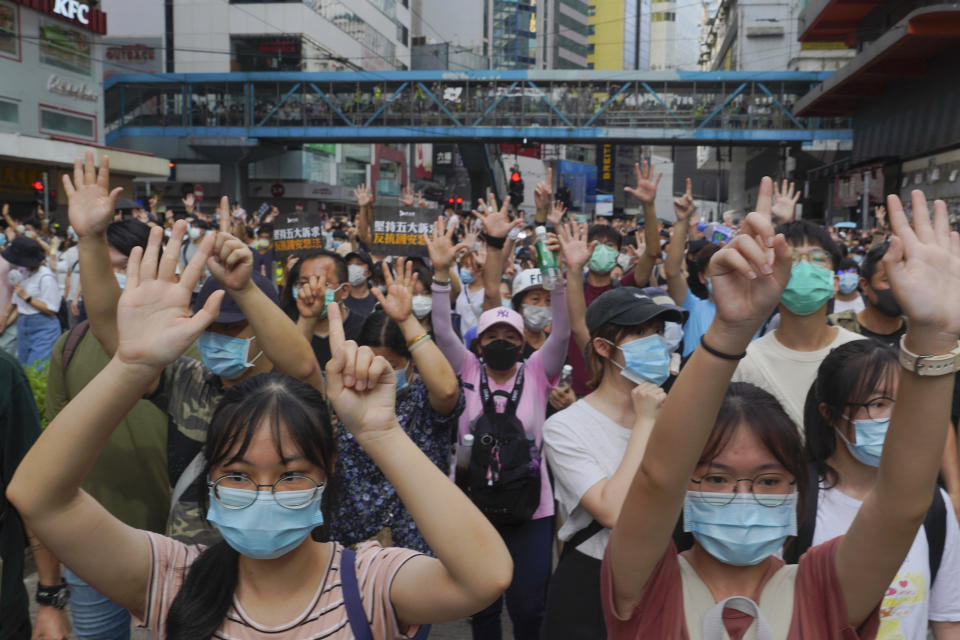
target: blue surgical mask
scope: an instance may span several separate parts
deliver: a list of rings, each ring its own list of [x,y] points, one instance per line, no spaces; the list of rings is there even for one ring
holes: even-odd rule
[[[394,370],[396,381],[396,393],[399,397],[409,386],[409,382],[407,378],[407,367],[402,368],[404,369]]]
[[[667,342],[658,333],[630,341],[618,347],[623,355],[625,364],[621,366],[613,360],[612,362],[621,369],[620,374],[637,385],[647,380],[659,386],[667,380],[670,374],[670,354]],[[613,346],[612,342],[606,341]]]
[[[208,331],[201,334],[197,341],[197,346],[202,358],[203,363],[215,374],[229,380],[241,376],[248,368],[252,367],[258,358],[262,355],[262,351],[248,363],[246,359],[249,351],[249,346],[253,339],[235,338]]]
[[[766,506],[759,504],[751,493],[736,493],[728,504],[719,504],[704,499],[699,491],[687,491],[684,503],[684,531],[691,532],[698,543],[713,557],[729,565],[738,566],[750,566],[758,564],[779,550],[787,538],[797,533],[797,492],[788,496],[783,504],[778,506]],[[720,499],[731,494],[712,494]]]
[[[0,233],[0,246],[5,246],[3,245],[7,244],[7,239],[5,234]]]
[[[474,281],[474,277],[472,273],[469,269],[460,267],[459,272],[459,277],[463,285],[468,285]]]
[[[856,442],[850,442],[841,431],[837,430],[838,435],[843,439],[850,453],[855,459],[868,466],[878,467],[887,430],[889,426],[890,417],[878,419],[864,419],[851,421],[854,426],[854,430]]]
[[[335,289],[331,289],[327,288],[325,292],[325,301],[324,308],[320,316],[321,319],[327,317],[327,311],[330,306],[335,303],[335,298],[336,292],[338,292],[343,285],[342,284]]]
[[[844,294],[850,294],[858,288],[859,276],[856,272],[845,272],[838,275],[838,287],[840,292]]]
[[[123,290],[125,289],[126,274],[124,273],[115,272],[115,276],[120,289]]]
[[[295,509],[284,507],[275,500],[270,491],[258,491],[255,501],[247,507],[233,510],[221,503],[249,504],[248,489],[221,488],[219,501],[214,495],[214,489],[210,487],[207,520],[216,524],[225,541],[240,554],[253,559],[272,559],[280,557],[296,548],[304,541],[314,528],[323,524],[323,515],[320,508],[322,490],[316,492],[315,501],[304,507]],[[282,500],[286,493],[289,498],[302,500],[305,494],[314,490],[301,491],[277,492]]]
[[[513,308],[512,304],[512,300],[508,298],[501,298],[501,306],[511,309]]]

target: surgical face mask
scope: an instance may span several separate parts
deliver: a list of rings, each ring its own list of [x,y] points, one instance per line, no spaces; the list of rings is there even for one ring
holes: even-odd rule
[[[846,295],[852,293],[858,288],[859,276],[856,272],[846,272],[838,274],[838,288],[841,293]]]
[[[0,234],[0,247],[5,246],[3,245],[7,244],[7,239],[5,234],[1,233]]]
[[[501,298],[501,306],[511,309],[513,308],[512,301],[511,299],[507,298]]]
[[[590,270],[596,273],[603,274],[607,274],[613,269],[616,264],[618,254],[617,250],[604,244],[597,244],[592,254],[588,264]]]
[[[523,305],[523,315],[525,326],[533,331],[542,331],[552,322],[552,311],[550,307],[531,305]]]
[[[261,239],[254,240],[253,247],[255,250],[268,249],[270,245],[270,241],[266,239]]]
[[[482,354],[484,363],[495,371],[508,371],[516,364],[520,357],[521,346],[505,340],[494,340],[482,348]]]
[[[352,285],[350,286],[358,287],[365,283],[367,279],[366,268],[364,265],[357,265],[348,265],[348,282]]]
[[[474,277],[472,273],[469,269],[462,267],[459,270],[459,277],[463,285],[468,285],[474,282]]]
[[[261,351],[248,363],[246,359],[249,351],[249,346],[253,339],[235,338],[208,331],[201,334],[197,341],[197,346],[203,362],[214,374],[229,380],[241,376],[248,368],[252,367],[263,352]]]
[[[684,336],[682,325],[678,323],[670,321],[666,321],[664,324],[664,333],[663,337],[667,344],[668,351],[672,353],[677,351]]]
[[[125,289],[126,274],[119,272],[115,272],[115,276],[120,289],[123,290]]]
[[[721,494],[708,494],[711,498],[704,498],[700,491],[687,491],[684,503],[684,531],[692,533],[697,542],[713,557],[729,565],[738,566],[750,566],[758,564],[779,550],[787,538],[797,533],[797,492],[790,494],[782,505],[776,506],[766,506],[759,504],[751,493]],[[723,499],[731,497],[732,501],[722,505]]]
[[[272,559],[280,557],[296,548],[304,541],[314,528],[323,524],[323,516],[320,506],[323,490],[316,491],[315,499],[305,507],[295,509],[284,507],[275,500],[270,491],[258,491],[255,501],[245,508],[229,508],[229,503],[248,504],[250,489],[219,488],[220,498],[215,497],[212,486],[209,491],[209,507],[206,519],[216,524],[225,541],[240,554],[253,559]],[[314,490],[277,492],[280,499],[287,497],[293,501]]]
[[[432,297],[425,295],[414,295],[412,298],[412,311],[414,315],[418,320],[422,319],[431,313],[432,309]]]
[[[874,307],[883,314],[889,317],[897,317],[903,315],[902,309],[894,297],[891,288],[885,289],[872,289],[876,297],[876,302],[870,302]]]
[[[409,386],[407,375],[409,364],[403,368],[398,370],[394,370],[396,386],[396,393],[399,397]]]
[[[856,264],[860,265],[862,262],[864,258],[864,256],[859,254],[851,254],[850,257]]]
[[[327,288],[325,294],[325,301],[324,308],[321,314],[320,318],[325,318],[327,315],[327,311],[330,306],[335,303],[336,294],[343,286],[342,284],[335,289],[331,289]]]
[[[624,253],[620,253],[617,258],[617,265],[621,267],[622,270],[626,271],[629,267],[631,263],[631,258],[629,254]]]
[[[623,355],[625,364],[621,366],[613,360],[610,361],[620,368],[621,375],[638,385],[646,380],[660,386],[669,378],[670,355],[667,343],[658,333],[627,342],[617,347]],[[606,341],[612,346],[616,346],[612,342]]]
[[[203,230],[198,227],[192,226],[188,226],[188,237],[192,240],[196,240],[203,236]]]
[[[851,443],[838,428],[837,434],[843,439],[850,453],[855,459],[868,466],[878,467],[887,430],[889,426],[890,418],[873,419],[848,420],[853,424],[856,442]]]
[[[341,246],[342,242],[338,240],[333,240],[332,243],[332,247],[335,249]]]
[[[20,224],[16,226],[16,232],[21,235],[25,233],[26,229],[24,225]]]
[[[804,259],[792,267],[791,276],[781,298],[781,302],[785,305],[788,310],[797,315],[804,316],[812,314],[825,305],[833,295],[833,272],[824,267],[816,266]]]
[[[11,286],[19,286],[29,275],[24,268],[16,266],[8,270],[8,281]]]

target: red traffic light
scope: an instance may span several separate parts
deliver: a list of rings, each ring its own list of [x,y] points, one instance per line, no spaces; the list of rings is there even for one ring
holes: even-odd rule
[[[462,197],[458,197],[456,198],[456,202],[458,205],[462,205],[463,203],[463,199]]]
[[[521,176],[519,172],[515,171],[511,173],[511,182],[520,182],[521,180]]]
[[[448,198],[448,204],[453,204],[455,203],[455,199],[452,197]]]
[[[36,190],[38,191],[42,191],[44,187],[43,182],[41,181],[34,181],[31,186]]]

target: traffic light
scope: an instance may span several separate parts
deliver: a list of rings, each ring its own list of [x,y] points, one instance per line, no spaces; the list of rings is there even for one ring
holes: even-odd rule
[[[518,207],[524,201],[524,183],[520,172],[515,168],[511,173],[508,188],[511,203],[514,207]]]
[[[40,205],[44,205],[45,194],[44,183],[39,180],[30,183],[34,191],[35,202]]]

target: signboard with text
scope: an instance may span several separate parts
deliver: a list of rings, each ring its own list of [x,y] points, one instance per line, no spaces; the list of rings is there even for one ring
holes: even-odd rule
[[[300,212],[291,214],[281,214],[274,222],[273,247],[278,259],[284,260],[291,255],[300,255],[324,248],[323,228],[324,220],[321,214]]]
[[[441,213],[437,209],[409,207],[374,206],[372,253],[395,256],[414,256],[427,257],[428,253],[423,234],[432,233],[433,225]]]

